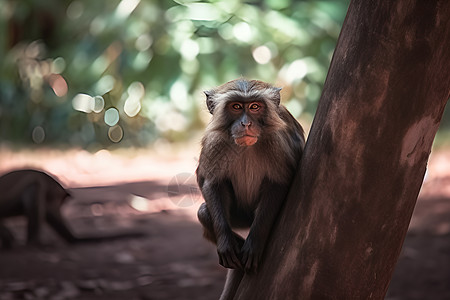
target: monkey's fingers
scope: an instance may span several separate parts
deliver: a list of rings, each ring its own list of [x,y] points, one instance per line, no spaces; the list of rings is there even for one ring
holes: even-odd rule
[[[227,257],[229,268],[236,269],[241,269],[243,268],[242,264],[240,260],[234,252],[229,256]]]
[[[228,251],[230,252],[220,254],[219,252],[219,264],[223,266],[224,267],[232,269],[242,269],[243,267],[240,260],[239,259],[234,251]]]

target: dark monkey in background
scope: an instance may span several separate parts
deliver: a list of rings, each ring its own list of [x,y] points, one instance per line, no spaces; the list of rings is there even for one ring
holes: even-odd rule
[[[70,195],[57,181],[47,174],[41,171],[35,170],[15,170],[0,177],[0,187],[1,191],[0,198],[0,237],[3,248],[10,248],[14,240],[14,235],[1,223],[2,219],[17,216],[25,216],[27,220],[27,243],[32,244],[40,243],[40,239],[42,224],[46,222],[62,237],[69,242],[75,242],[76,239],[66,225],[61,215],[60,209],[65,201]]]
[[[237,79],[224,84],[212,90],[205,92],[207,107],[213,116],[202,141],[202,146],[197,173],[197,180],[205,201],[199,208],[198,217],[204,228],[204,237],[216,244],[220,265],[230,269],[221,299],[232,299],[244,274],[256,271],[275,220],[287,194],[296,169],[299,163],[305,143],[302,127],[280,102],[280,89],[263,82],[254,80]],[[250,228],[246,240],[232,230],[241,228]]]
[[[61,237],[67,242],[71,244],[81,242],[99,242],[122,238],[135,237],[144,236],[139,232],[116,233],[107,235],[84,237],[76,237],[69,228],[61,212],[62,206],[70,195],[68,191],[62,187],[60,183],[51,176],[40,170],[25,169],[23,170],[16,170],[0,176],[0,240],[2,248],[11,248],[15,239],[12,233],[1,221],[10,217],[23,216],[27,219],[27,244],[41,244],[41,236],[42,228],[45,222]]]

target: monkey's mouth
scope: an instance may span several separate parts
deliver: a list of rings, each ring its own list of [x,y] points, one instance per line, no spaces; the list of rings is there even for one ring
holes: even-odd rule
[[[257,136],[247,135],[242,135],[244,136],[236,137],[234,138],[235,143],[240,146],[251,146],[255,144],[258,140],[258,138]]]

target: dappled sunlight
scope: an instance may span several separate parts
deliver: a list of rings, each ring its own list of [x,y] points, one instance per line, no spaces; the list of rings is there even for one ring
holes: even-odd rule
[[[122,18],[124,19],[128,17],[138,5],[140,2],[140,0],[122,0],[117,7],[116,11],[116,15],[118,18]]]
[[[164,155],[158,155],[153,152],[140,150],[130,151],[120,151],[112,152],[104,149],[92,154],[83,150],[72,150],[66,151],[56,150],[12,151],[2,147],[0,151],[0,156],[5,159],[0,160],[0,174],[16,169],[26,169],[31,168],[43,170],[53,175],[61,182],[64,187],[69,188],[76,202],[90,203],[89,215],[102,216],[119,213],[132,214],[141,214],[158,213],[162,211],[177,211],[197,223],[196,211],[203,200],[197,185],[194,173],[197,165],[196,157],[197,149],[186,149],[178,153],[168,152]],[[117,203],[121,203],[121,210],[116,210]],[[112,207],[109,203],[115,203]]]
[[[47,244],[42,248],[25,246],[27,224],[23,217],[7,220],[18,233],[18,249],[0,254],[0,299],[25,298],[71,299],[84,296],[131,299],[215,299],[222,288],[225,270],[218,265],[216,247],[203,239],[196,212],[203,201],[195,176],[202,135],[211,117],[205,102],[204,91],[239,77],[262,80],[281,88],[281,101],[308,132],[319,101],[349,0],[325,1],[263,0],[258,1],[220,0],[192,1],[123,0],[101,1],[74,0],[64,1],[0,1],[0,171],[0,175],[12,170],[33,168],[52,174],[71,194],[60,210],[76,233],[86,234],[139,229],[146,233],[146,237],[88,245],[67,245],[51,231],[44,231]],[[432,153],[425,178],[409,229],[393,284],[398,295],[408,294],[413,288],[432,287],[448,278],[448,272],[439,270],[448,259],[450,221],[450,150],[442,148]],[[450,126],[450,108],[441,121],[442,132]],[[438,140],[444,145],[449,136],[438,134]],[[431,281],[415,285],[415,279],[409,276]]]
[[[4,147],[0,149],[0,172],[3,173],[11,169],[31,167],[46,170],[61,179],[65,185],[72,187],[94,186],[122,182],[130,182],[144,180],[152,180],[169,183],[172,178],[180,173],[188,172],[194,174],[197,163],[196,156],[198,147],[186,148],[186,152],[175,154],[168,148],[164,148],[166,153],[159,154],[149,150],[115,151],[101,150],[94,153],[76,149],[68,150],[48,149],[14,151]]]
[[[91,154],[81,150],[63,151],[59,150],[39,151],[8,151],[1,149],[0,156],[8,161],[0,160],[0,175],[7,169],[31,166],[44,169],[56,175],[72,194],[62,208],[62,214],[78,237],[102,236],[106,237],[120,235],[117,239],[85,244],[66,244],[44,225],[44,247],[30,247],[25,245],[26,223],[21,219],[8,220],[7,225],[18,233],[14,251],[2,251],[0,258],[0,298],[8,299],[10,295],[39,295],[46,299],[54,295],[61,299],[92,297],[110,299],[114,297],[135,298],[159,295],[163,298],[173,299],[172,295],[185,295],[187,291],[199,296],[194,299],[210,299],[221,290],[225,270],[218,266],[213,246],[203,241],[200,226],[196,218],[197,203],[198,197],[187,206],[179,204],[179,200],[184,198],[185,189],[170,185],[186,183],[171,180],[177,173],[193,171],[196,165],[189,152],[181,155],[159,156],[146,152],[112,152],[104,150]],[[169,194],[169,190],[178,192]]]
[[[253,55],[253,57],[257,63],[262,64],[266,64],[272,59],[272,55],[271,51],[267,46],[263,45],[254,49],[252,53]]]
[[[450,208],[450,151],[446,148],[432,152],[430,158],[427,173],[424,180],[415,209],[414,214],[409,227],[410,231],[415,233],[420,232],[425,232],[429,234],[444,235],[450,234],[450,220],[449,216]]]
[[[241,76],[263,80],[284,88],[283,101],[295,109],[292,113],[304,123],[311,122],[347,5],[347,0],[328,2],[282,2],[266,0],[259,5],[240,1],[157,1],[125,0],[88,2],[76,0],[67,2],[56,2],[51,5],[39,5],[33,2],[23,3],[21,7],[10,2],[1,5],[0,21],[9,25],[0,30],[6,41],[2,44],[4,56],[0,94],[0,126],[13,126],[16,130],[0,130],[0,139],[11,141],[21,140],[24,144],[51,145],[60,144],[93,149],[122,146],[147,146],[163,139],[167,142],[187,141],[206,126],[204,97],[202,91]],[[32,31],[21,30],[34,22]]]

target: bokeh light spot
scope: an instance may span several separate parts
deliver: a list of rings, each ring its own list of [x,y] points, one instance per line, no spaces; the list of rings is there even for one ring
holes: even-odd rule
[[[104,119],[105,123],[109,126],[113,126],[117,124],[119,120],[119,113],[117,109],[113,107],[112,107],[105,111]]]
[[[94,216],[102,216],[104,214],[104,210],[103,205],[99,204],[100,203],[95,203],[90,206],[91,212]]]
[[[286,67],[281,71],[281,74],[285,81],[289,83],[291,83],[295,82],[304,78],[308,72],[308,66],[305,62],[304,60],[300,59],[296,60]]]
[[[66,63],[64,59],[65,58],[60,57],[56,57],[58,58],[54,59],[51,65],[51,72],[55,74],[60,74],[64,71],[66,67]]]
[[[84,11],[84,6],[82,2],[78,1],[75,1],[71,2],[67,9],[66,13],[68,18],[72,20],[75,20],[81,17]]]
[[[136,56],[133,62],[133,68],[138,71],[142,71],[146,69],[148,66],[153,57],[153,54],[151,50],[147,51],[139,52]]]
[[[93,98],[89,95],[80,93],[75,96],[72,101],[72,105],[75,110],[87,113],[89,113],[93,111],[94,103]]]
[[[140,102],[142,98],[145,94],[145,88],[141,82],[134,82],[128,87],[127,91],[128,93],[128,97],[125,102],[124,107],[124,111],[129,117],[133,117],[137,115],[141,109],[141,102]]]
[[[102,74],[108,67],[110,62],[107,56],[105,55],[100,55],[94,62],[92,65],[92,70],[98,74]]]
[[[117,126],[110,127],[108,131],[108,136],[111,141],[115,143],[119,143],[122,139],[123,137],[123,130],[121,126],[119,125],[115,125]]]
[[[266,46],[260,46],[256,48],[255,48],[252,54],[256,62],[260,64],[266,64],[271,60],[272,56],[270,49]]]
[[[253,33],[251,28],[248,23],[244,22],[241,22],[234,25],[233,30],[233,34],[235,37],[237,39],[243,42],[249,42],[251,41],[253,37]]]
[[[119,4],[116,11],[116,16],[120,18],[127,18],[135,9],[140,2],[140,0],[122,0]]]
[[[104,108],[104,106],[105,102],[103,97],[101,96],[95,96],[93,99],[94,103],[93,107],[93,111],[96,113],[100,113]]]
[[[180,109],[182,110],[186,110],[189,106],[190,102],[188,100],[188,88],[187,83],[181,80],[177,80],[172,86],[170,90],[170,95],[171,99],[176,106]]]
[[[35,41],[29,44],[25,50],[25,55],[29,58],[37,58],[41,56],[45,51],[45,45],[39,40],[40,41]]]
[[[183,42],[181,47],[180,50],[181,54],[184,58],[188,60],[192,60],[196,58],[196,57],[199,53],[200,49],[198,44],[196,41],[189,39],[188,39]]]
[[[45,139],[45,133],[44,129],[40,126],[36,126],[33,130],[32,133],[32,140],[37,144],[38,144],[42,143]]]
[[[92,21],[89,29],[91,34],[95,36],[99,35],[100,34],[105,30],[106,26],[107,25],[105,20],[99,16],[96,16]]]
[[[95,92],[100,95],[103,95],[111,91],[114,87],[116,81],[114,77],[111,75],[107,75],[102,77],[101,77],[99,81],[96,83],[95,88]]]
[[[66,95],[68,91],[68,86],[65,80],[61,75],[57,74],[52,74],[49,79],[49,83],[51,87],[54,92],[58,97],[62,97]]]
[[[145,89],[144,85],[140,82],[136,81],[136,82],[131,83],[127,90],[127,91],[130,96],[130,97],[137,98],[139,99],[143,97],[145,93]]]
[[[221,11],[214,5],[207,3],[191,3],[187,5],[188,9],[188,16],[191,20],[212,21],[217,21],[221,20]]]
[[[187,121],[185,117],[181,114],[175,111],[169,111],[157,117],[155,122],[158,129],[162,132],[166,132],[171,130],[176,131],[181,131],[185,129],[187,125]]]
[[[144,212],[149,210],[149,203],[148,199],[136,195],[132,195],[130,200],[130,205],[135,209],[139,211],[144,211]]]
[[[152,38],[150,35],[146,34],[142,34],[136,39],[135,46],[138,51],[144,51],[148,50],[151,46],[153,42]]]
[[[233,38],[233,27],[232,25],[228,23],[224,23],[218,28],[218,32],[221,37],[225,40],[229,40]]]
[[[141,109],[141,104],[139,100],[140,99],[132,98],[128,98],[124,105],[124,112],[130,117],[134,117],[138,114]]]

